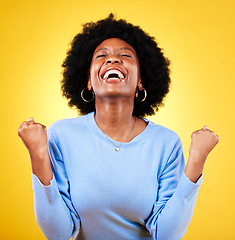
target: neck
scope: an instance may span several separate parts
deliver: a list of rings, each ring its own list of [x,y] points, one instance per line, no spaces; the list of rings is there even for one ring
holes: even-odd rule
[[[135,123],[135,117],[132,115],[134,104],[133,100],[131,101],[120,99],[119,100],[115,99],[102,100],[96,99],[96,107],[95,120],[99,128],[107,135],[111,138],[117,141],[124,142],[130,141],[131,140],[129,135],[131,135],[130,132],[132,129]]]

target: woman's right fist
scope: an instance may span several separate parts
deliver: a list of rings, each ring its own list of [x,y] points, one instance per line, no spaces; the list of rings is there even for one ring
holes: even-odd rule
[[[47,154],[48,151],[47,134],[46,126],[43,125],[39,123],[36,123],[33,118],[29,118],[29,120],[27,121],[22,122],[18,129],[18,134],[27,148],[31,156],[33,155],[34,156],[43,154]]]

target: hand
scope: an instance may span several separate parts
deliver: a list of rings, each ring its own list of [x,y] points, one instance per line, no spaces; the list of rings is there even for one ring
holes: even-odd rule
[[[191,138],[191,144],[189,152],[189,156],[192,157],[194,157],[201,161],[205,161],[208,155],[212,149],[216,146],[219,141],[219,138],[213,131],[209,130],[208,126],[206,124],[203,128],[192,133]]]
[[[207,125],[206,124],[203,128],[192,133],[191,138],[191,144],[189,152],[189,157],[185,171],[185,173],[187,176],[191,181],[196,183],[202,173],[206,159],[211,150],[214,148],[219,141],[219,138],[213,131],[209,130]]]
[[[48,151],[47,135],[46,126],[43,125],[39,123],[35,123],[34,119],[33,118],[29,118],[28,122],[24,121],[19,127],[18,130],[18,134],[27,148],[31,156],[41,155],[43,153],[47,153]]]
[[[28,122],[24,121],[19,127],[18,130],[18,134],[27,148],[29,152],[31,160],[32,170],[32,171],[40,180],[44,185],[50,185],[50,182],[53,177],[53,174],[51,169],[49,156],[48,154],[47,131],[45,126],[39,123],[35,123],[34,119],[33,118],[29,118]]]

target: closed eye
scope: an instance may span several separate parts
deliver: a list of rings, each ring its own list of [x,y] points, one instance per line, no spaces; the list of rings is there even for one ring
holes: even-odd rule
[[[106,56],[103,54],[100,55],[98,55],[97,58],[104,57]]]
[[[123,54],[120,56],[131,57],[131,56],[127,54]]]

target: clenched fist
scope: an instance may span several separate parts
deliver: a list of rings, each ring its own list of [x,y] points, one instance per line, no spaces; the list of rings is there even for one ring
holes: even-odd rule
[[[18,130],[18,134],[22,140],[24,144],[28,150],[30,155],[32,168],[33,173],[38,177],[43,184],[48,185],[50,184],[50,180],[52,179],[52,174],[49,157],[48,154],[47,131],[45,126],[39,123],[36,123],[33,118],[29,118],[28,122],[24,121],[19,127]]]
[[[189,152],[189,158],[185,171],[186,174],[191,181],[196,182],[202,173],[205,162],[208,155],[212,149],[216,146],[219,141],[219,138],[213,131],[209,130],[207,125],[206,124],[203,128],[192,133],[191,138],[191,144]]]
[[[32,118],[28,118],[30,119],[26,122],[25,120],[19,127],[18,130],[18,134],[27,148],[30,154],[31,155],[35,155],[44,153],[48,151],[47,136],[46,127],[43,125],[39,123],[35,123],[34,119]]]
[[[209,153],[216,145],[219,141],[219,137],[212,131],[207,128],[206,124],[203,128],[192,133],[191,138],[191,144],[189,152],[190,155],[197,156],[201,158],[206,158]]]

